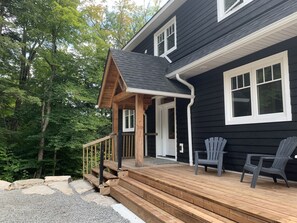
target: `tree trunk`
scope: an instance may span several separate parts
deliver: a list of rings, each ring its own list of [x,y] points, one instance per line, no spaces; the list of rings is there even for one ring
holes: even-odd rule
[[[51,56],[51,60],[47,60],[51,70],[51,75],[47,84],[48,87],[45,88],[45,101],[43,102],[42,109],[42,116],[41,133],[41,137],[39,145],[39,150],[37,160],[39,165],[35,175],[36,178],[40,178],[42,174],[43,167],[42,162],[44,158],[45,142],[45,135],[50,120],[51,110],[51,104],[53,89],[52,89],[54,77],[55,77],[57,68],[56,66],[56,62],[57,46],[57,37],[56,32],[54,29],[52,32],[52,45]]]
[[[51,110],[51,104],[49,100],[47,102],[43,102],[42,105],[41,113],[42,118],[41,125],[41,138],[39,144],[39,148],[37,160],[39,166],[35,174],[36,179],[37,178],[40,178],[42,174],[43,167],[42,162],[44,158],[45,140],[45,133],[47,129],[49,123]]]

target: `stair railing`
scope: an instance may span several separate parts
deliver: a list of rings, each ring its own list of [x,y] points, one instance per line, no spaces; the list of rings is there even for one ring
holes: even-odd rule
[[[103,158],[103,160],[108,160],[115,161],[115,154],[117,146],[117,135],[115,134],[109,134],[111,135],[105,137],[83,145],[83,174],[88,174],[90,173],[92,168],[97,167],[100,160],[101,149],[103,149],[104,153],[102,154]]]

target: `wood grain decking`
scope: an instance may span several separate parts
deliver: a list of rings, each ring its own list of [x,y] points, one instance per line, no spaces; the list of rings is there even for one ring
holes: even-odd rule
[[[166,165],[168,166],[155,166],[130,170],[128,175],[135,179],[139,178],[141,182],[157,188],[164,192],[172,191],[174,187],[179,193],[174,195],[189,202],[238,222],[297,222],[297,185],[294,183],[290,183],[290,188],[286,187],[284,182],[281,179],[276,185],[270,178],[260,178],[255,189],[250,188],[251,177],[247,175],[243,183],[239,182],[240,178],[240,174],[227,172],[220,177],[217,176],[216,170],[210,170],[206,172],[200,168],[198,175],[194,175],[194,168],[186,165],[174,166]],[[183,194],[188,194],[189,197],[183,197]]]

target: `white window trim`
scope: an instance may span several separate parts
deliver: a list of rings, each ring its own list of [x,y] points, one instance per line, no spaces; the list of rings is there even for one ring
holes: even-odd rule
[[[253,1],[254,0],[243,0],[243,3],[237,5],[236,2],[233,7],[231,7],[226,13],[225,10],[225,0],[217,0],[217,8],[218,18],[218,22],[222,21],[224,19],[240,9],[249,3]]]
[[[155,56],[164,57],[171,53],[172,52],[177,49],[177,29],[176,20],[176,16],[169,21],[161,28],[154,34],[154,54]],[[175,46],[173,47],[169,50],[167,50],[167,37],[166,32],[167,28],[169,28],[173,23],[175,26],[175,31],[174,36]],[[158,36],[164,32],[164,52],[162,55],[158,55]]]
[[[245,65],[228,71],[224,72],[224,91],[225,119],[225,124],[228,125],[248,124],[259,123],[264,123],[277,122],[292,121],[291,101],[290,92],[289,70],[288,61],[288,51],[285,51],[268,57]],[[256,70],[271,65],[281,63],[282,75],[281,79],[282,83],[283,112],[279,113],[267,114],[258,115],[258,106],[256,76]],[[233,111],[232,107],[233,105],[232,101],[231,78],[248,72],[250,73],[250,78],[251,96],[252,116],[237,117],[233,117],[232,111]]]
[[[133,128],[127,128],[125,125],[125,111],[130,109],[124,109],[122,113],[123,113],[122,116],[122,126],[123,132],[134,132],[134,126]],[[130,123],[131,115],[129,116],[129,120],[128,122],[130,127]],[[134,119],[134,125],[135,127],[135,110],[134,113],[134,117],[133,115]]]

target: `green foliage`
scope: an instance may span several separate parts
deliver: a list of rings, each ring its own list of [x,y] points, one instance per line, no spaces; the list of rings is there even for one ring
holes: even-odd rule
[[[104,0],[95,2],[91,0],[82,1],[76,0],[2,0],[0,4],[0,179],[11,181],[33,177],[39,167],[43,167],[43,175],[62,174],[68,174],[77,177],[81,176],[82,160],[82,144],[110,134],[111,130],[111,119],[110,111],[95,109],[99,87],[104,69],[105,61],[109,47],[122,47],[149,18],[158,8],[158,3],[151,7],[138,7],[130,0],[117,0],[113,9],[108,8]],[[37,163],[37,156],[40,150],[42,142],[44,143],[44,154],[41,160]],[[43,132],[44,121],[48,119],[48,124]]]

